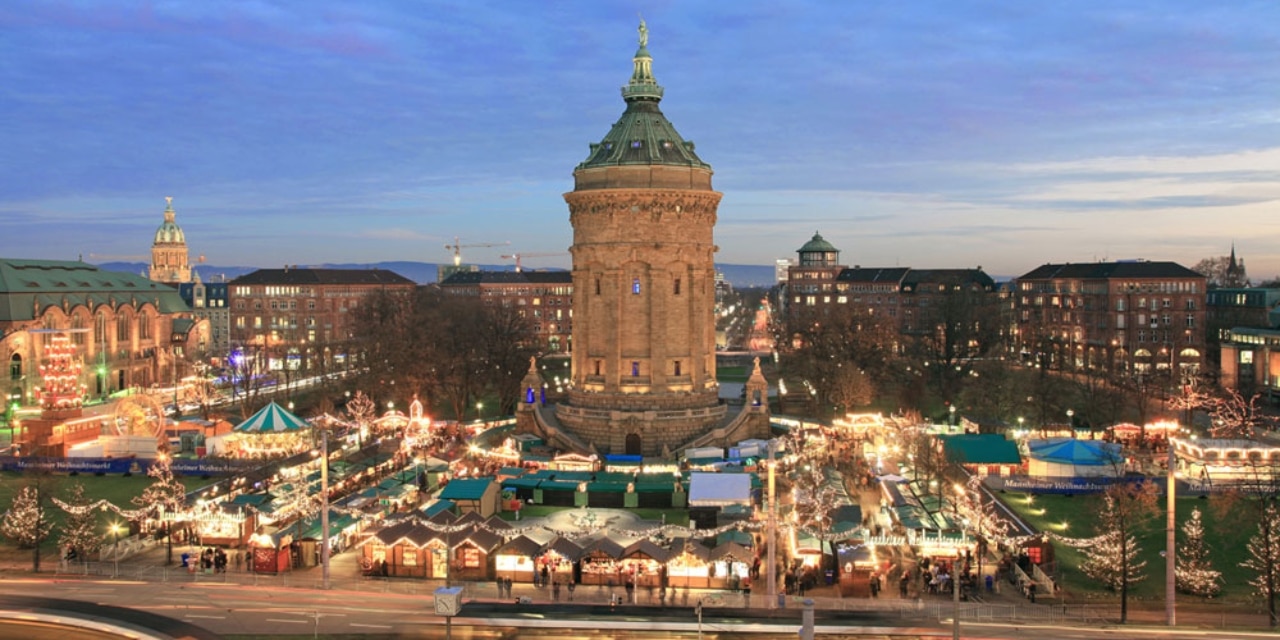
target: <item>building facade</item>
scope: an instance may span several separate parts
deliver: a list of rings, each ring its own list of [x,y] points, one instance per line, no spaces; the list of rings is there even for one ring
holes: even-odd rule
[[[1015,306],[1018,349],[1025,362],[1067,370],[1098,369],[1142,374],[1161,373],[1176,375],[1199,372],[1205,364],[1206,308],[1206,277],[1173,262],[1126,261],[1120,262],[1072,264],[1045,264],[1016,279]]]
[[[178,284],[178,291],[185,303],[190,307],[195,318],[207,321],[209,328],[209,340],[206,351],[197,355],[212,366],[221,366],[221,361],[227,357],[231,348],[231,312],[228,295],[228,283],[223,281],[204,283],[197,272],[192,282]]]
[[[387,290],[410,294],[417,285],[411,280],[385,269],[331,269],[286,267],[281,269],[261,269],[234,279],[228,283],[228,303],[231,309],[230,352],[242,356],[251,355],[273,371],[294,371],[327,370],[345,365],[348,359],[347,349],[354,332],[353,313],[363,297],[373,292]]]
[[[166,207],[162,224],[156,231],[151,252],[151,264],[149,270],[149,280],[172,284],[192,282],[192,271],[189,261],[189,252],[182,229],[176,224],[176,214],[172,206],[172,197],[166,197]]]
[[[565,271],[456,271],[439,285],[442,291],[452,295],[461,295],[478,297],[487,302],[517,308],[522,316],[532,319],[536,348],[543,353],[569,353],[572,349],[572,302],[573,284],[572,273]]]
[[[190,310],[173,288],[130,273],[103,271],[84,262],[0,259],[0,354],[7,366],[8,375],[3,388],[7,401],[24,406],[39,404],[40,368],[48,359],[45,351],[58,333],[68,334],[77,359],[82,365],[80,385],[87,400],[99,399],[125,389],[149,390],[162,386],[171,386],[192,372],[188,354],[204,350],[208,342],[208,324],[195,322]]]
[[[797,265],[791,267],[782,299],[787,306],[787,316],[793,332],[801,328],[795,323],[814,322],[835,309],[850,310],[862,315],[878,318],[902,337],[947,337],[949,327],[951,342],[963,341],[964,350],[979,354],[990,350],[1003,338],[1004,328],[1000,322],[998,286],[982,269],[915,269],[907,267],[849,267],[840,263],[839,250],[817,234],[799,249]]]

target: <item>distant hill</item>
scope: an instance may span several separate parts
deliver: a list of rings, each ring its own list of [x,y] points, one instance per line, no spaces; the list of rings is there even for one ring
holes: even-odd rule
[[[347,269],[363,269],[380,268],[392,271],[423,285],[436,282],[438,264],[412,261],[384,261],[375,263],[328,263],[316,265],[298,265],[304,267]],[[715,267],[724,274],[727,281],[736,288],[753,287],[768,287],[774,285],[774,266],[719,264]],[[242,275],[255,271],[258,267],[198,265],[194,268],[205,282],[217,281],[223,278],[230,280]],[[146,275],[150,264],[138,262],[107,262],[97,265],[104,270],[125,272]],[[514,269],[512,264],[498,265],[480,265],[481,269],[495,271],[510,271]]]

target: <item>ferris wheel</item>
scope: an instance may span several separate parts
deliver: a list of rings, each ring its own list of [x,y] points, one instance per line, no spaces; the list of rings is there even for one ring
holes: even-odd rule
[[[156,438],[158,444],[167,443],[164,426],[166,418],[162,405],[151,395],[138,394],[124,397],[116,403],[113,424],[117,436],[144,436]]]

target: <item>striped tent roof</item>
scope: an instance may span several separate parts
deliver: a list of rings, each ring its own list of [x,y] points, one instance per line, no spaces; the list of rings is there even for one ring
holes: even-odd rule
[[[261,434],[295,432],[310,427],[306,421],[291,413],[273,401],[238,425],[233,428],[234,432]]]

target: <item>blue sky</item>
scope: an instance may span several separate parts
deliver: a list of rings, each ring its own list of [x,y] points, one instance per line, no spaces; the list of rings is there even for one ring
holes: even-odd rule
[[[1236,246],[1255,278],[1280,274],[1280,3],[1178,1],[962,2],[645,1],[517,2],[183,2],[117,3],[8,0],[0,12],[0,256],[103,261],[144,257],[170,195],[193,252],[213,264],[266,266],[387,260],[447,261],[446,242],[511,242],[510,246],[463,251],[467,261],[498,264],[501,253],[565,252],[572,238],[562,193],[572,188],[571,170],[620,115],[636,42],[637,9],[644,12],[665,114],[716,170],[715,187],[724,193],[716,234],[720,263],[768,264],[789,256],[817,230],[841,249],[846,264],[929,267],[981,266],[995,275],[1019,275],[1042,263],[1138,258],[1192,263]],[[566,256],[527,260],[526,266],[568,266]]]

